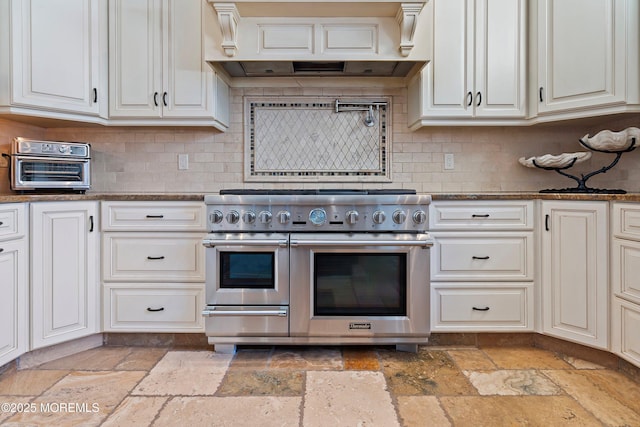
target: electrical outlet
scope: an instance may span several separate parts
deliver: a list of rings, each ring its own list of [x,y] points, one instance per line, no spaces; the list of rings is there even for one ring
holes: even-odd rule
[[[181,170],[185,170],[189,169],[189,158],[188,154],[179,154],[178,157],[178,169]]]
[[[454,154],[452,153],[445,153],[444,156],[444,169],[447,170],[453,170],[455,166],[454,159]]]

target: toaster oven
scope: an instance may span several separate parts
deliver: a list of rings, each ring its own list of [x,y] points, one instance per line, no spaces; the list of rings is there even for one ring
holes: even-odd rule
[[[90,189],[90,145],[86,143],[35,140],[18,137],[13,140],[11,148],[11,165],[10,174],[11,188],[16,191],[65,190],[76,192],[84,192]]]

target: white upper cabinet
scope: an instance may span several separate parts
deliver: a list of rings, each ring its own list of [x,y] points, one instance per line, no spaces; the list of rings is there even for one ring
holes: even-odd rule
[[[526,6],[524,0],[432,0],[433,57],[418,77],[409,84],[409,124],[412,128],[432,124],[441,124],[444,119],[455,119],[454,124],[465,124],[459,119],[469,119],[468,124],[478,124],[485,119],[496,125],[502,119],[524,118],[526,106],[525,98],[526,88]]]
[[[228,113],[224,103],[216,104],[217,91],[226,92],[228,88],[205,62],[203,54],[203,2],[196,0],[114,0],[109,3],[110,49],[109,53],[110,75],[110,117],[116,124],[188,124],[190,119],[193,123],[226,125]],[[148,122],[148,119],[160,119],[164,120]],[[221,93],[223,98],[229,94]]]
[[[561,112],[580,112],[580,118],[589,115],[585,110],[600,110],[638,103],[638,26],[640,22],[638,0],[537,0],[537,56],[532,52],[533,63],[537,64],[537,78],[536,97],[532,99],[532,107],[537,104],[537,112],[540,117]],[[606,112],[624,111],[612,109]]]
[[[0,66],[0,77],[4,80],[0,87],[0,104],[4,105],[4,112],[41,116],[64,118],[75,118],[58,113],[71,113],[83,115],[107,117],[107,0],[12,0],[2,4],[0,14],[4,16],[2,24],[8,38],[6,44],[0,44],[0,55],[6,65]]]

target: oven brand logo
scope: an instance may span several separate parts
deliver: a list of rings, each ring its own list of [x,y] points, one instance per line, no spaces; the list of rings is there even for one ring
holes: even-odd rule
[[[356,329],[370,330],[371,328],[371,323],[369,322],[352,322],[350,323],[349,324],[349,329],[353,330]]]

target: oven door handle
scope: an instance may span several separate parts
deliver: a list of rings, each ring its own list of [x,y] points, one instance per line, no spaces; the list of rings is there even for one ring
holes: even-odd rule
[[[339,240],[328,240],[315,239],[311,240],[291,240],[290,245],[292,247],[305,246],[320,246],[324,247],[329,246],[343,247],[366,246],[400,246],[423,247],[429,247],[433,246],[433,242],[429,240],[425,241],[426,240],[347,240],[343,241]]]
[[[274,240],[243,239],[235,240],[213,239],[204,239],[202,244],[206,247],[211,248],[217,246],[272,246],[287,247],[288,243],[286,239]]]
[[[270,316],[287,317],[287,310],[231,310],[217,311],[214,309],[206,309],[202,311],[202,317],[229,316]]]

